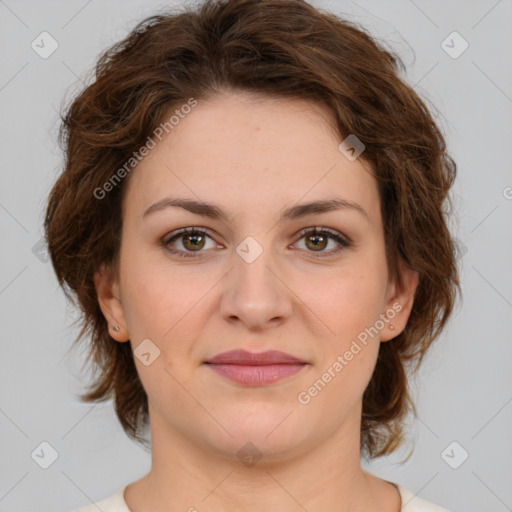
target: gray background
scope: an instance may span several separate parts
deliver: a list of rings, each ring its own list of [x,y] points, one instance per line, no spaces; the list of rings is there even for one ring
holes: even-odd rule
[[[311,2],[360,22],[388,42],[403,57],[408,67],[407,78],[419,93],[439,109],[437,117],[460,169],[453,195],[459,213],[452,232],[460,242],[463,301],[414,382],[419,419],[410,423],[411,441],[401,452],[368,465],[377,476],[402,484],[425,499],[437,502],[453,512],[512,511],[512,377],[510,369],[512,357],[512,274],[510,270],[512,205],[512,176],[510,159],[512,99],[512,1],[441,1],[413,0],[343,2],[343,0]],[[0,511],[68,512],[79,506],[105,497],[149,471],[151,456],[124,435],[110,404],[88,406],[75,399],[89,375],[81,368],[84,353],[68,351],[77,330],[70,325],[76,315],[58,287],[50,264],[36,247],[42,234],[42,218],[46,197],[63,161],[55,140],[62,101],[81,87],[99,52],[125,35],[139,20],[167,4],[145,0],[117,1],[46,1],[0,0],[1,67],[0,71],[1,155],[0,219],[2,242],[0,269],[1,352],[0,363]],[[30,454],[45,440],[58,452],[58,459],[47,469],[42,469]],[[42,31],[48,31],[60,46],[44,60],[30,46]],[[463,43],[457,36],[445,39],[455,30],[470,44],[467,50],[455,59],[444,50],[459,53]],[[416,450],[404,465],[398,464],[413,444]],[[470,455],[461,465],[465,452]]]

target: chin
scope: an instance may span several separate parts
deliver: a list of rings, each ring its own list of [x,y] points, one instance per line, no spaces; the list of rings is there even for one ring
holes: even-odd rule
[[[237,412],[217,419],[221,424],[225,426],[231,436],[223,431],[224,435],[209,439],[213,450],[224,457],[231,459],[234,455],[242,461],[243,457],[256,458],[265,457],[262,461],[281,460],[294,456],[305,450],[309,444],[313,442],[314,430],[310,430],[300,419],[296,410],[276,406],[274,411],[260,411],[252,406],[249,412],[242,407]]]

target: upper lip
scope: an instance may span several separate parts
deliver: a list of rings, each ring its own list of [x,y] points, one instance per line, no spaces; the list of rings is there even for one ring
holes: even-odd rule
[[[238,349],[220,353],[212,358],[206,361],[206,363],[215,364],[254,365],[255,366],[259,365],[286,364],[305,364],[305,361],[284,352],[272,350],[256,353],[249,352],[245,350]]]

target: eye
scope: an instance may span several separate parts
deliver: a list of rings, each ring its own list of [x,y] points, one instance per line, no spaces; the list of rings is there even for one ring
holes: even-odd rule
[[[171,234],[163,239],[162,242],[166,249],[172,253],[182,257],[194,257],[195,253],[202,252],[202,249],[207,249],[216,247],[217,245],[209,235],[202,229],[191,227],[193,228],[185,228]],[[211,239],[212,243],[209,248],[206,246],[207,239]],[[175,243],[177,243],[177,249],[176,247]]]
[[[317,254],[313,254],[314,257],[322,257],[331,256],[338,253],[344,249],[351,246],[352,244],[338,232],[325,228],[316,228],[309,228],[301,231],[299,234],[301,238],[300,240],[304,239],[307,252],[319,253]],[[334,244],[334,248],[328,251],[323,250],[329,245],[330,240],[335,242]]]
[[[162,245],[170,252],[180,257],[196,257],[205,249],[211,249],[219,246],[213,239],[204,229],[193,227],[181,229],[166,236],[162,241]],[[318,253],[312,255],[315,257],[324,257],[331,256],[352,245],[346,238],[336,231],[326,228],[315,228],[303,229],[299,234],[300,240],[304,239],[305,243],[305,250],[310,253]],[[328,251],[324,251],[329,245],[329,241],[334,241],[334,248]],[[208,238],[211,242],[209,248],[207,245]]]

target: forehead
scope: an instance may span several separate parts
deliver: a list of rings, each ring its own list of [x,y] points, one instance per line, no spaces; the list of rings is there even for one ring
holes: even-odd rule
[[[126,202],[130,210],[141,211],[167,195],[187,197],[229,206],[230,212],[239,215],[265,211],[273,214],[285,205],[337,196],[359,203],[371,215],[379,215],[379,202],[377,186],[368,165],[359,158],[351,162],[337,149],[342,139],[336,131],[334,118],[327,108],[306,100],[279,99],[244,93],[225,93],[207,101],[200,101],[149,153],[133,172],[126,196]]]

